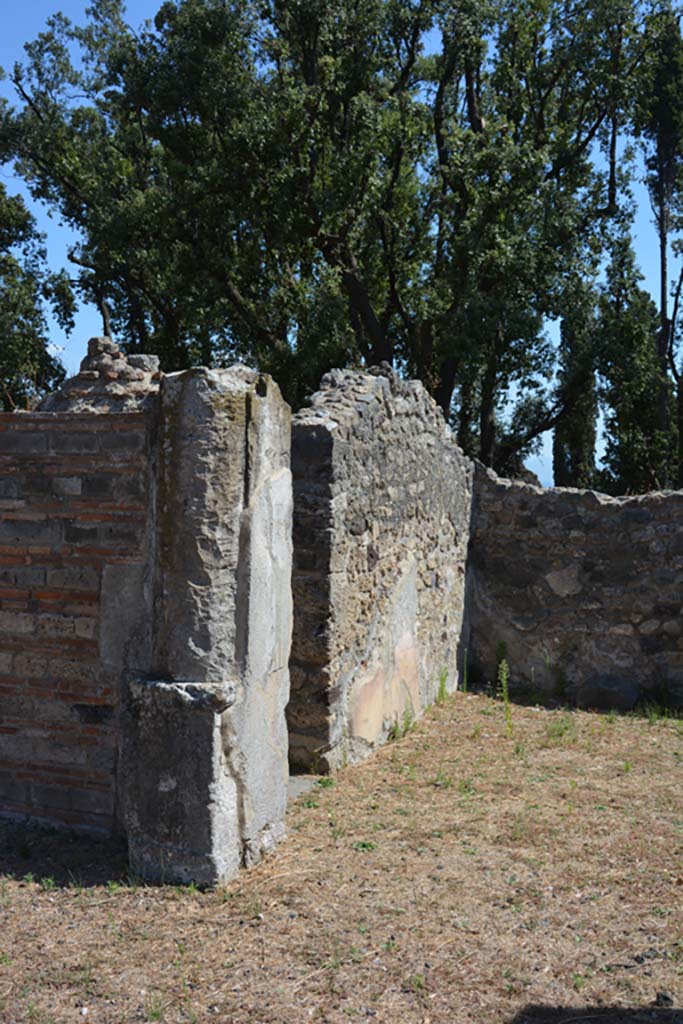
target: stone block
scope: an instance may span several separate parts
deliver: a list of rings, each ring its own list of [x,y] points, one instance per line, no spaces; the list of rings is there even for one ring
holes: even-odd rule
[[[98,448],[98,439],[95,433],[74,433],[66,431],[59,431],[50,435],[50,447],[53,452],[83,455],[96,452]]]
[[[288,662],[291,639],[291,478],[289,470],[289,410],[271,379],[240,367],[223,371],[194,370],[166,377],[162,384],[157,493],[155,612],[152,651],[155,683],[133,683],[124,724],[125,819],[133,867],[149,880],[190,881],[208,885],[229,880],[241,866],[254,863],[283,836],[287,794],[287,736],[284,710],[289,694]]]
[[[43,454],[47,453],[48,443],[47,434],[25,429],[16,429],[0,431],[0,454],[23,455]],[[26,427],[30,427],[30,420],[24,420]]]
[[[242,864],[239,828],[239,794],[237,784],[226,766],[220,716],[235,701],[236,684],[176,683],[165,680],[132,682],[127,727],[129,733],[126,825],[131,866],[143,879],[160,883],[190,883],[206,886],[229,880]]]

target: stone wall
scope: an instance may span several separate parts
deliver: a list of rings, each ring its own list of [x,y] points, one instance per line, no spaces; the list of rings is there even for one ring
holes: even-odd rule
[[[140,413],[122,413],[104,417],[91,413],[40,413],[0,414],[0,805],[5,812],[98,829],[113,830],[118,818],[116,779],[122,700],[122,671],[125,658],[135,659],[135,644],[143,644],[151,619],[151,604],[144,585],[149,573],[150,532],[152,419]]]
[[[92,339],[80,372],[44,403],[43,412],[0,415],[0,813],[126,834],[133,869],[147,880],[209,884],[229,879],[242,866],[256,861],[283,836],[288,770],[285,707],[289,693],[288,660],[291,636],[291,537],[290,412],[270,378],[240,367],[220,371],[194,370],[161,378],[153,357],[125,357],[109,339]]]
[[[292,464],[294,479],[294,630],[291,663],[292,696],[288,711],[291,759],[296,766],[328,769],[363,756],[394,729],[408,723],[436,698],[440,685],[451,691],[457,684],[464,610],[466,553],[469,533],[472,464],[461,455],[438,408],[418,382],[402,382],[392,371],[364,373],[334,371],[325,377],[309,408],[298,414],[293,423]]]
[[[619,499],[504,480],[463,456],[436,406],[419,383],[402,381],[390,370],[332,372],[294,423],[291,444],[294,485],[293,574],[289,411],[272,379],[245,368],[194,370],[162,377],[151,356],[124,357],[109,339],[92,339],[80,373],[36,413],[0,414],[0,813],[126,834],[133,868],[149,880],[212,884],[257,861],[283,834],[287,786],[287,747],[295,767],[327,771],[364,756],[393,732],[403,730],[437,695],[454,689],[464,666],[493,683],[502,657],[510,666],[512,685],[589,706],[630,708],[642,698],[683,707],[683,492]]]
[[[630,498],[613,498],[592,492],[563,489],[544,489],[502,479],[477,466],[470,561],[470,662],[488,680],[494,680],[501,656],[509,662],[512,684],[588,706],[630,708],[640,699],[683,705],[683,493],[652,494]]]
[[[253,864],[283,836],[288,774],[285,708],[289,695],[288,659],[291,639],[291,537],[290,412],[269,377],[241,368],[220,371],[194,370],[166,377],[162,383],[157,511],[156,594],[151,675],[133,681],[124,738],[125,820],[133,867],[148,880],[213,883],[231,878],[241,866]]]

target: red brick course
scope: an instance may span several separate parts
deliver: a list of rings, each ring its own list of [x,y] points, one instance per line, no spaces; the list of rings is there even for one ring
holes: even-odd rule
[[[146,559],[151,515],[150,459],[151,443],[150,416],[134,413],[0,413],[0,813],[111,831],[117,828],[116,788],[121,680],[112,677],[100,660],[101,587],[103,570],[110,565],[142,565]]]

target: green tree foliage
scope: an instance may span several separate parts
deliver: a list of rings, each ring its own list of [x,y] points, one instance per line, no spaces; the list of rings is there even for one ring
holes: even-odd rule
[[[543,433],[572,415],[591,375],[568,281],[591,283],[598,269],[609,223],[618,215],[624,169],[616,155],[631,114],[635,74],[642,62],[644,5],[631,0],[458,0],[263,0],[166,0],[149,26],[136,33],[126,24],[121,0],[93,0],[85,29],[55,16],[12,75],[19,103],[4,132],[32,194],[54,206],[81,239],[71,252],[78,292],[95,303],[128,350],[157,351],[167,369],[245,359],[275,373],[296,406],[330,366],[389,362],[424,381],[453,422],[465,450],[502,469],[517,466]],[[549,316],[566,322],[560,373],[552,384],[557,356],[543,326]],[[580,457],[567,427],[574,479],[589,473],[586,436]]]
[[[57,302],[65,319],[69,316],[69,289],[62,277],[47,278],[44,268],[44,256],[33,220],[20,197],[9,195],[0,183],[0,411],[29,407],[45,392],[55,387],[63,379],[63,368],[49,351],[44,307],[47,298]]]
[[[669,312],[669,250],[672,233],[680,223],[681,189],[683,182],[683,109],[681,102],[683,91],[683,38],[680,27],[680,15],[667,3],[649,18],[646,27],[647,47],[640,78],[641,87],[636,108],[635,122],[643,144],[647,170],[646,181],[654,214],[659,241],[660,277],[659,329],[655,343],[660,365],[660,380],[657,398],[659,432],[665,433],[672,429],[668,381],[668,371],[672,363],[672,347],[675,339]]]
[[[667,419],[671,412],[671,396],[662,375],[656,344],[659,328],[658,311],[650,295],[639,286],[642,276],[637,269],[629,238],[622,236],[616,239],[600,300],[596,330],[603,401],[606,412],[606,449],[600,483],[602,489],[615,494],[638,493],[667,487],[674,471],[675,439],[669,429],[661,430],[657,398],[664,385],[667,396]]]

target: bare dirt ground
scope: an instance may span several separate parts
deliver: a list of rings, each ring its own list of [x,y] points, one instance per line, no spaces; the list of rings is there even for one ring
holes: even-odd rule
[[[125,880],[125,863],[111,845],[4,826],[0,832],[0,1021],[14,1024],[118,1023],[142,1021],[293,1024],[363,1020],[417,1024],[556,1024],[574,1022],[683,1024],[683,721],[513,707],[514,735],[507,736],[502,704],[480,695],[458,695],[428,713],[408,735],[298,799],[289,810],[289,838],[272,858],[223,891],[141,887]]]

